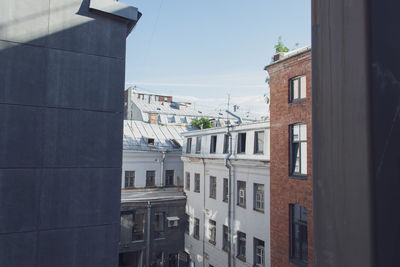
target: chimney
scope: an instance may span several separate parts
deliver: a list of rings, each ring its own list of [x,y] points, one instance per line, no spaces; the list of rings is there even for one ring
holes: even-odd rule
[[[280,52],[276,54],[275,54],[273,58],[274,63],[275,62],[283,58],[285,54],[284,52]]]

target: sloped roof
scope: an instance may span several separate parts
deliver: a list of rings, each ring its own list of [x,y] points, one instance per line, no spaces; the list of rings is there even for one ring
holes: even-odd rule
[[[195,109],[192,107],[184,107],[180,106],[179,109],[172,107],[171,103],[165,102],[153,102],[149,103],[144,100],[135,99],[132,101],[143,113],[155,113],[160,114],[181,116],[198,117],[203,117],[219,119],[226,119],[228,114],[224,111],[211,111],[203,110],[203,111]],[[241,116],[243,120],[247,120],[254,121],[261,120],[257,115],[249,113],[243,112],[235,112],[235,114]],[[229,115],[228,118],[231,119],[235,119]]]
[[[182,125],[166,125],[152,124],[140,121],[130,120],[124,120],[123,143],[123,150],[148,151],[181,151],[181,147],[183,144],[183,138],[180,133],[191,130],[191,127]]]

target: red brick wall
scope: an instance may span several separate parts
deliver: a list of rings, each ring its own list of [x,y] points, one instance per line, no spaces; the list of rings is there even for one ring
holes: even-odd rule
[[[271,158],[271,167],[270,171],[271,181],[271,267],[285,267],[298,266],[289,261],[290,252],[289,233],[289,204],[298,204],[307,207],[308,223],[308,255],[309,267],[313,267],[313,223],[312,200],[312,153],[311,96],[311,52],[308,51],[266,68],[270,76],[270,92]],[[307,179],[303,180],[294,178],[289,178],[289,125],[300,122],[307,123]],[[293,104],[289,103],[289,79],[300,75],[306,75],[306,82],[307,88],[305,101]]]

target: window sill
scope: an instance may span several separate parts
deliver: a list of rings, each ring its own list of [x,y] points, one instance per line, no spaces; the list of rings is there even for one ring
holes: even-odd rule
[[[215,246],[216,245],[216,241],[213,241],[209,240],[209,243]]]
[[[192,192],[199,193],[200,193],[200,191],[194,191]]]
[[[264,210],[254,208],[253,210],[260,213],[264,214]]]
[[[290,104],[295,104],[299,103],[306,102],[306,98],[300,98],[302,99],[297,99],[287,102]]]
[[[235,257],[244,262],[246,262],[246,257],[238,255]]]
[[[308,263],[307,263],[303,261],[291,258],[292,259],[289,259],[291,263],[295,264],[301,267],[308,267]]]
[[[216,200],[216,198],[217,197],[211,196],[208,198]]]
[[[291,174],[293,175],[289,175],[288,178],[296,179],[305,180],[307,179],[307,175],[301,175]]]
[[[254,155],[264,155],[264,152],[255,152]]]
[[[244,205],[237,204],[237,206],[242,208],[246,209],[246,206]]]
[[[228,203],[228,200],[227,199],[222,201],[225,203]]]

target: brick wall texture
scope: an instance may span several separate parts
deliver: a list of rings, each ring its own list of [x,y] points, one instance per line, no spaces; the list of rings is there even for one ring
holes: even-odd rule
[[[271,267],[284,267],[299,266],[290,262],[289,223],[289,204],[298,204],[307,207],[308,223],[308,266],[313,267],[313,222],[312,199],[312,139],[311,110],[312,106],[311,91],[311,52],[309,51],[292,57],[267,67],[267,70],[270,76],[270,94],[271,156],[271,167],[270,171],[271,179],[271,258]],[[289,178],[289,125],[302,122],[307,124],[307,179]],[[301,75],[306,75],[306,80],[307,88],[305,101],[298,103],[289,103],[289,79]]]

